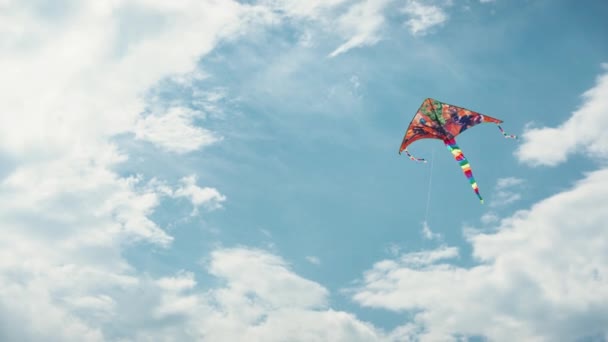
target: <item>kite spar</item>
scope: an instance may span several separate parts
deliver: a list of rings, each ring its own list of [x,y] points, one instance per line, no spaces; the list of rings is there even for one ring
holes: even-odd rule
[[[454,138],[467,129],[481,123],[495,123],[505,138],[510,138],[517,139],[517,137],[506,133],[500,125],[503,121],[495,118],[472,111],[468,109],[441,102],[431,98],[427,98],[423,102],[408,127],[399,150],[400,155],[403,151],[412,161],[423,162],[427,162],[423,159],[414,157],[407,149],[410,144],[420,139],[437,139],[442,140],[455,159],[461,167],[464,174],[470,182],[473,190],[483,204],[483,199],[479,192],[479,189],[474,177],[469,163],[457,144]]]

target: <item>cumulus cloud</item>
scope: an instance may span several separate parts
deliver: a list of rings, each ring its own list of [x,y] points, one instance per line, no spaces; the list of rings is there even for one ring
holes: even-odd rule
[[[196,175],[191,175],[181,179],[182,185],[175,190],[172,196],[177,198],[184,197],[189,198],[194,207],[206,206],[207,208],[216,209],[221,207],[221,203],[225,201],[226,197],[220,193],[217,189],[209,187],[200,188],[196,183]]]
[[[172,338],[181,340],[246,341],[368,341],[380,340],[385,337],[372,326],[345,312],[332,310],[328,306],[328,291],[321,285],[301,277],[293,272],[282,258],[261,250],[246,248],[216,249],[211,255],[206,268],[208,272],[219,280],[222,285],[205,291],[197,290],[192,273],[182,272],[173,277],[163,278],[157,282],[164,290],[164,297],[156,310],[157,314],[182,314],[182,325],[172,328]]]
[[[198,59],[213,48],[220,38],[236,34],[243,6],[231,1],[185,1],[168,3],[156,1],[119,1],[103,2],[67,1],[57,2],[52,14],[43,2],[4,2],[0,14],[0,43],[2,47],[0,90],[3,94],[0,122],[0,156],[12,160],[0,181],[0,212],[2,231],[0,238],[0,340],[102,341],[130,324],[137,325],[136,315],[125,315],[125,303],[137,303],[140,287],[150,282],[123,259],[124,248],[143,241],[166,249],[174,239],[150,218],[165,193],[146,185],[142,176],[117,174],[116,166],[129,161],[129,154],[111,139],[117,135],[138,132],[154,143],[180,151],[204,146],[207,132],[195,126],[186,112],[170,112],[154,119],[140,117],[146,106],[144,93],[163,78],[187,73],[195,67]],[[185,182],[179,194],[197,203],[219,203],[221,195]],[[173,145],[169,142],[178,130],[194,140],[195,145]]]
[[[502,221],[493,233],[473,232],[468,236],[478,265],[470,267],[461,267],[442,261],[458,254],[449,248],[404,255],[397,259],[380,261],[365,273],[363,284],[353,297],[361,305],[399,311],[416,311],[414,322],[397,330],[404,336],[420,338],[424,340],[456,340],[458,336],[483,336],[495,341],[532,340],[575,340],[586,337],[608,336],[608,266],[605,250],[608,245],[607,212],[598,204],[608,196],[608,170],[600,170],[590,174],[571,189],[543,200],[528,210],[518,212]]]
[[[251,19],[261,8],[232,1],[190,0],[175,2],[127,0],[106,2],[65,0],[57,4],[56,11],[50,15],[42,2],[3,2],[0,14],[0,34],[3,105],[0,117],[0,157],[11,160],[0,180],[0,222],[0,340],[15,341],[191,340],[195,339],[279,341],[284,339],[365,341],[377,339],[379,332],[350,314],[328,309],[327,289],[292,272],[281,258],[264,252],[242,249],[215,251],[206,270],[226,285],[203,290],[191,270],[155,279],[127,262],[124,249],[141,242],[168,249],[174,238],[150,218],[163,199],[184,198],[197,208],[216,209],[227,199],[216,189],[198,184],[196,175],[185,175],[176,186],[155,178],[147,182],[149,175],[127,175],[116,170],[131,157],[114,138],[119,135],[148,141],[169,153],[185,153],[218,141],[218,134],[199,126],[202,115],[221,113],[217,105],[226,94],[214,88],[193,94],[193,104],[205,113],[179,107],[142,116],[148,106],[145,94],[166,77],[186,85],[206,76],[194,70],[199,59],[214,48],[219,40],[243,33],[245,25],[257,24],[269,18]]]
[[[563,123],[556,127],[528,128],[523,135],[523,143],[516,152],[516,156],[521,162],[535,166],[543,165],[548,166],[555,166],[566,161],[571,154],[581,152],[589,154],[595,159],[608,159],[608,135],[605,128],[608,124],[608,78],[608,64],[603,65],[604,72],[597,78],[595,86],[584,93],[582,105]]]
[[[148,106],[146,94],[167,78],[187,86],[206,76],[196,69],[197,62],[223,40],[246,32],[250,25],[274,23],[277,17],[317,19],[346,2],[342,1],[268,1],[254,6],[229,0],[143,1],[139,0],[101,1],[59,1],[51,14],[44,2],[4,1],[0,6],[0,61],[2,104],[0,119],[0,158],[11,159],[9,167],[3,168],[0,181],[0,224],[0,340],[10,341],[187,340],[191,339],[273,341],[291,340],[314,341],[370,341],[384,338],[378,330],[350,314],[329,308],[327,289],[294,273],[282,258],[257,250],[244,249],[216,250],[211,256],[207,271],[224,285],[199,284],[191,269],[156,278],[126,262],[124,249],[142,243],[169,249],[174,238],[150,218],[163,198],[187,198],[195,208],[218,208],[227,199],[216,189],[198,184],[195,175],[185,175],[176,187],[157,181],[146,182],[150,175],[130,175],[116,171],[133,157],[115,138],[119,136],[147,141],[165,151],[178,154],[193,151],[219,141],[220,135],[199,125],[203,115],[222,112],[216,105],[226,94],[215,89],[193,93],[192,105],[202,111],[179,107],[143,116]],[[387,1],[371,0],[354,4],[338,18],[341,37],[346,40],[339,52],[377,42],[384,18],[381,13]]]

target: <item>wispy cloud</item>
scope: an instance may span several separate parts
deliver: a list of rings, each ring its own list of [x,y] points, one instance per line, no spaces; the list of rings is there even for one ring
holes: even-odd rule
[[[417,0],[409,0],[403,10],[410,18],[405,22],[413,35],[424,35],[428,33],[431,28],[441,25],[448,20],[448,15],[440,6],[426,4]]]
[[[487,212],[482,215],[480,219],[481,223],[486,225],[491,224],[498,222],[500,218],[499,217],[496,213],[492,212]]]
[[[497,182],[490,206],[495,207],[508,205],[521,199],[521,186],[524,182],[524,180],[519,178],[511,177],[507,177],[498,179]]]
[[[428,240],[434,240],[441,239],[441,234],[433,232],[430,228],[427,221],[424,221],[423,223],[423,227],[421,232],[424,238]]]
[[[320,259],[318,257],[314,256],[306,256],[306,260],[312,264],[316,265],[320,265],[321,263]]]
[[[341,30],[342,34],[350,37],[347,41],[330,53],[329,57],[334,57],[351,49],[357,47],[374,44],[380,40],[380,32],[385,20],[383,11],[391,0],[365,0],[350,7],[346,13],[338,18],[338,28]]]

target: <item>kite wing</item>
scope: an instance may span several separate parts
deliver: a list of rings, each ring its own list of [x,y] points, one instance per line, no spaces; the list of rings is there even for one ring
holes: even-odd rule
[[[454,138],[469,128],[482,123],[494,123],[498,125],[503,122],[503,121],[468,109],[448,104],[435,101],[435,109],[442,118],[444,123],[443,126],[444,130],[448,133],[449,138]]]
[[[418,161],[426,161],[423,159],[414,157],[407,151],[407,147],[414,142],[421,139],[437,139],[441,140],[445,139],[445,133],[437,116],[430,99],[426,99],[422,104],[407,128],[399,150],[400,155],[404,150],[410,159]]]

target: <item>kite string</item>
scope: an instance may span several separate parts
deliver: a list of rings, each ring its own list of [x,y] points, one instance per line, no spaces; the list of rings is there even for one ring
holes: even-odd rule
[[[428,217],[430,205],[431,190],[432,180],[433,170],[434,160],[435,148],[433,148],[431,157],[431,161],[429,179],[428,183],[427,196],[425,214],[424,224],[428,225]]]

